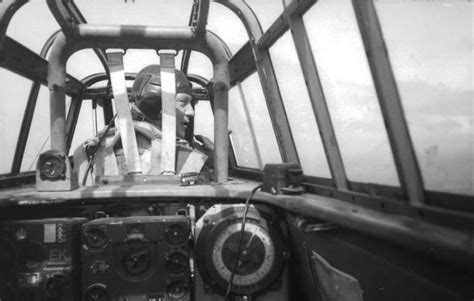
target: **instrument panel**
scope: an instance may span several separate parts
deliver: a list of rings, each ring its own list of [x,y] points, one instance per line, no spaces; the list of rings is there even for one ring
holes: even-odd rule
[[[210,207],[178,204],[167,206],[145,203],[123,203],[104,206],[94,211],[93,218],[50,218],[4,221],[0,223],[0,300],[44,301],[67,300],[103,301],[110,300],[134,301],[203,300],[223,300],[231,278],[230,300],[286,300],[287,284],[284,277],[288,253],[285,242],[285,235],[278,215],[267,207],[250,206],[246,219],[245,228],[242,233],[244,205],[215,205]]]

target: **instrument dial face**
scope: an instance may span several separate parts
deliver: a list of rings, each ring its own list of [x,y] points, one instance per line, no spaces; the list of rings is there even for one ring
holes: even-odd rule
[[[267,231],[258,224],[247,222],[245,226],[245,230],[242,243],[240,250],[238,250],[240,241],[242,223],[239,221],[225,228],[217,237],[213,246],[212,261],[217,272],[224,280],[229,281],[232,273],[237,255],[240,251],[240,255],[233,281],[234,285],[243,287],[257,284],[269,275],[275,261],[275,247],[272,239]]]
[[[151,261],[152,252],[147,247],[140,245],[133,245],[125,254],[121,261],[123,270],[127,272],[128,274],[133,275],[142,275],[148,272],[152,265],[152,259]]]
[[[49,157],[43,159],[41,163],[40,168],[41,175],[48,179],[55,179],[61,177],[64,173],[66,169],[66,167],[65,163],[60,157],[54,156],[47,156]]]
[[[107,240],[106,235],[102,229],[96,228],[90,228],[84,233],[85,240],[88,246],[92,249],[99,249],[103,248],[106,244]]]
[[[167,242],[171,245],[175,246],[180,245],[186,242],[188,233],[187,233],[186,229],[182,226],[178,224],[174,224],[170,226],[165,230],[165,235]]]

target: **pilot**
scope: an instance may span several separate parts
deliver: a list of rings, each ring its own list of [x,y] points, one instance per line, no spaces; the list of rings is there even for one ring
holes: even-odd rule
[[[150,65],[141,70],[137,75],[132,88],[132,97],[136,101],[131,107],[131,113],[135,130],[141,165],[142,174],[158,175],[164,172],[161,167],[162,119],[161,78],[159,65]],[[186,130],[194,113],[191,94],[192,88],[191,84],[182,71],[175,69],[176,87],[176,173],[205,171],[211,174],[214,145],[208,138],[197,135],[190,142],[185,140]],[[87,175],[92,170],[95,175],[124,175],[128,174],[120,135],[115,128],[106,129],[101,132],[97,138],[91,139],[82,144],[74,153],[74,164],[77,178],[80,184],[92,184],[92,180]]]

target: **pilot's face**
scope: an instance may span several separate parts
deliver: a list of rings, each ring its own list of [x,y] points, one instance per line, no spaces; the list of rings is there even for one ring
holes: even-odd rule
[[[194,116],[194,111],[191,104],[192,97],[188,94],[184,93],[177,93],[176,96],[176,137],[184,139],[185,135],[186,129],[190,121],[190,117]]]

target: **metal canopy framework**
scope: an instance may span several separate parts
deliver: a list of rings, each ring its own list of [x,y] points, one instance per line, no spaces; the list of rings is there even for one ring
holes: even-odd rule
[[[283,1],[284,10],[267,31],[263,32],[256,15],[244,0],[215,0],[236,14],[245,26],[249,39],[235,55],[231,56],[225,51],[225,44],[216,36],[206,30],[210,0],[195,0],[188,27],[170,29],[157,27],[135,26],[101,26],[88,24],[73,1],[48,0],[48,4],[63,32],[56,39],[55,53],[51,57],[60,57],[60,61],[52,61],[49,69],[63,68],[66,59],[75,51],[86,48],[93,48],[104,67],[104,72],[108,74],[104,48],[149,48],[153,49],[168,48],[183,50],[182,70],[186,71],[191,51],[203,52],[215,63],[213,84],[216,97],[223,97],[230,85],[235,86],[256,71],[259,76],[272,124],[284,162],[299,162],[297,151],[268,50],[282,35],[291,30],[301,68],[306,80],[306,85],[317,122],[331,174],[331,179],[308,178],[308,184],[313,192],[335,195],[364,203],[366,198],[370,201],[381,201],[407,199],[410,207],[429,211],[431,202],[447,207],[454,203],[457,208],[465,208],[465,199],[455,195],[426,192],[424,186],[387,52],[373,2],[369,0],[352,1],[386,127],[401,186],[396,188],[381,185],[356,183],[348,181],[332,122],[318,74],[317,64],[310,47],[302,16],[317,0],[299,0]],[[9,21],[16,12],[27,0],[9,0],[0,5],[0,66],[34,81],[25,113],[11,174],[16,175],[20,172],[21,160],[25,147],[39,85],[49,84],[51,89],[63,87],[66,94],[73,97],[65,128],[60,130],[66,140],[60,143],[62,148],[69,148],[83,97],[92,98],[108,93],[106,88],[87,89],[94,80],[79,81],[71,76],[52,72],[53,77],[47,78],[48,63],[42,56],[46,55],[47,50],[38,55],[5,34]],[[236,174],[260,178],[261,171],[236,166],[232,171]],[[226,120],[225,106],[215,111],[216,122]],[[216,130],[216,139],[228,141],[227,130]],[[221,152],[218,161],[227,169],[227,156]],[[53,37],[45,45],[51,44]],[[445,200],[454,199],[452,203]],[[65,119],[62,112],[60,118]]]

